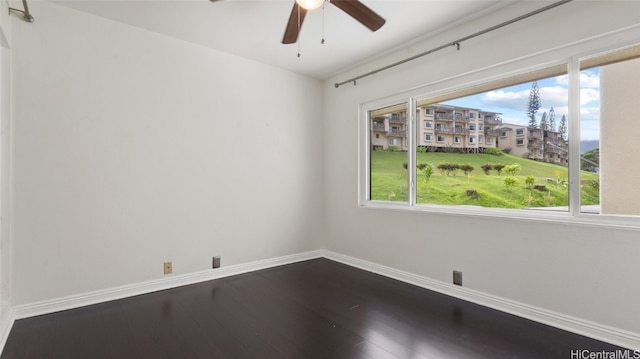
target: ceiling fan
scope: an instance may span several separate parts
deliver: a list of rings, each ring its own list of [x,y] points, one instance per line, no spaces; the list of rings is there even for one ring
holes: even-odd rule
[[[282,42],[284,44],[289,44],[296,43],[298,38],[300,29],[307,11],[316,9],[323,5],[325,1],[330,3],[337,7],[371,30],[375,31],[382,27],[386,21],[372,10],[357,0],[295,0],[285,31]]]

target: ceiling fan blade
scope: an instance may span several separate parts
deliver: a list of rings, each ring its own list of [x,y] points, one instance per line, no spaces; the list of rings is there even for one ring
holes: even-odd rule
[[[379,15],[359,1],[355,0],[330,0],[330,3],[336,6],[371,30],[371,31],[375,31],[382,27],[385,24],[386,20],[379,16]]]
[[[299,30],[302,25],[304,19],[306,15],[307,10],[301,7],[295,2],[291,12],[285,31],[282,42],[284,44],[289,44],[296,43],[299,35]]]

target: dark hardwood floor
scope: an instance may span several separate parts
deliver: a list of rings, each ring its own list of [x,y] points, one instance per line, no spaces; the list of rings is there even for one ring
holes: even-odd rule
[[[128,358],[297,358],[453,358],[457,359],[470,358],[571,358],[571,351],[579,349],[597,351],[622,349],[617,347],[420,288],[324,259],[317,259],[77,309],[16,321],[0,359],[21,358],[73,359]]]

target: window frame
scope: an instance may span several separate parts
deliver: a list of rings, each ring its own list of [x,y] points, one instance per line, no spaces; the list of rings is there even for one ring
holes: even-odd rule
[[[606,53],[620,51],[629,47],[640,46],[640,39],[634,38],[626,43],[619,43],[590,50],[575,52],[571,55],[529,66],[523,66],[511,71],[493,72],[486,68],[445,79],[374,101],[362,102],[359,106],[358,134],[359,138],[358,204],[361,209],[389,209],[430,214],[441,214],[476,217],[491,217],[509,220],[521,220],[550,222],[640,230],[640,216],[613,215],[581,213],[580,198],[580,174],[580,61]],[[467,88],[489,83],[493,81],[508,80],[516,76],[559,65],[566,66],[569,85],[568,99],[569,107],[567,115],[569,146],[568,160],[569,200],[569,210],[565,212],[545,211],[527,211],[510,209],[451,205],[416,204],[416,181],[416,109],[418,100],[455,93]],[[369,111],[399,104],[406,104],[408,116],[407,124],[409,144],[407,154],[408,170],[407,181],[408,197],[407,201],[390,202],[392,201],[370,200],[370,161],[369,142],[370,124]],[[534,59],[536,55],[511,61],[515,63],[522,61]]]

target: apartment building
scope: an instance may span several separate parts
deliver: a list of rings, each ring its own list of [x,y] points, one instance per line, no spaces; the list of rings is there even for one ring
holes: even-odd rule
[[[371,129],[372,133],[372,137],[371,141],[373,149],[387,150],[392,149],[406,151],[408,148],[408,142],[407,113],[406,109],[390,109],[394,112],[389,112],[382,114],[376,114],[372,119]]]
[[[416,136],[417,146],[436,151],[454,150],[471,153],[481,153],[486,147],[496,147],[501,121],[498,113],[485,111],[478,109],[440,104],[417,106]],[[377,113],[372,116],[371,128],[373,149],[389,149],[406,150],[408,146],[407,112],[405,108],[391,108],[381,113]]]
[[[562,137],[561,133],[537,128],[533,128],[521,125],[504,123],[500,126],[498,142],[498,147],[504,150],[510,149],[510,154],[521,157],[526,156],[531,159],[546,162],[564,165],[568,164],[568,143]]]

